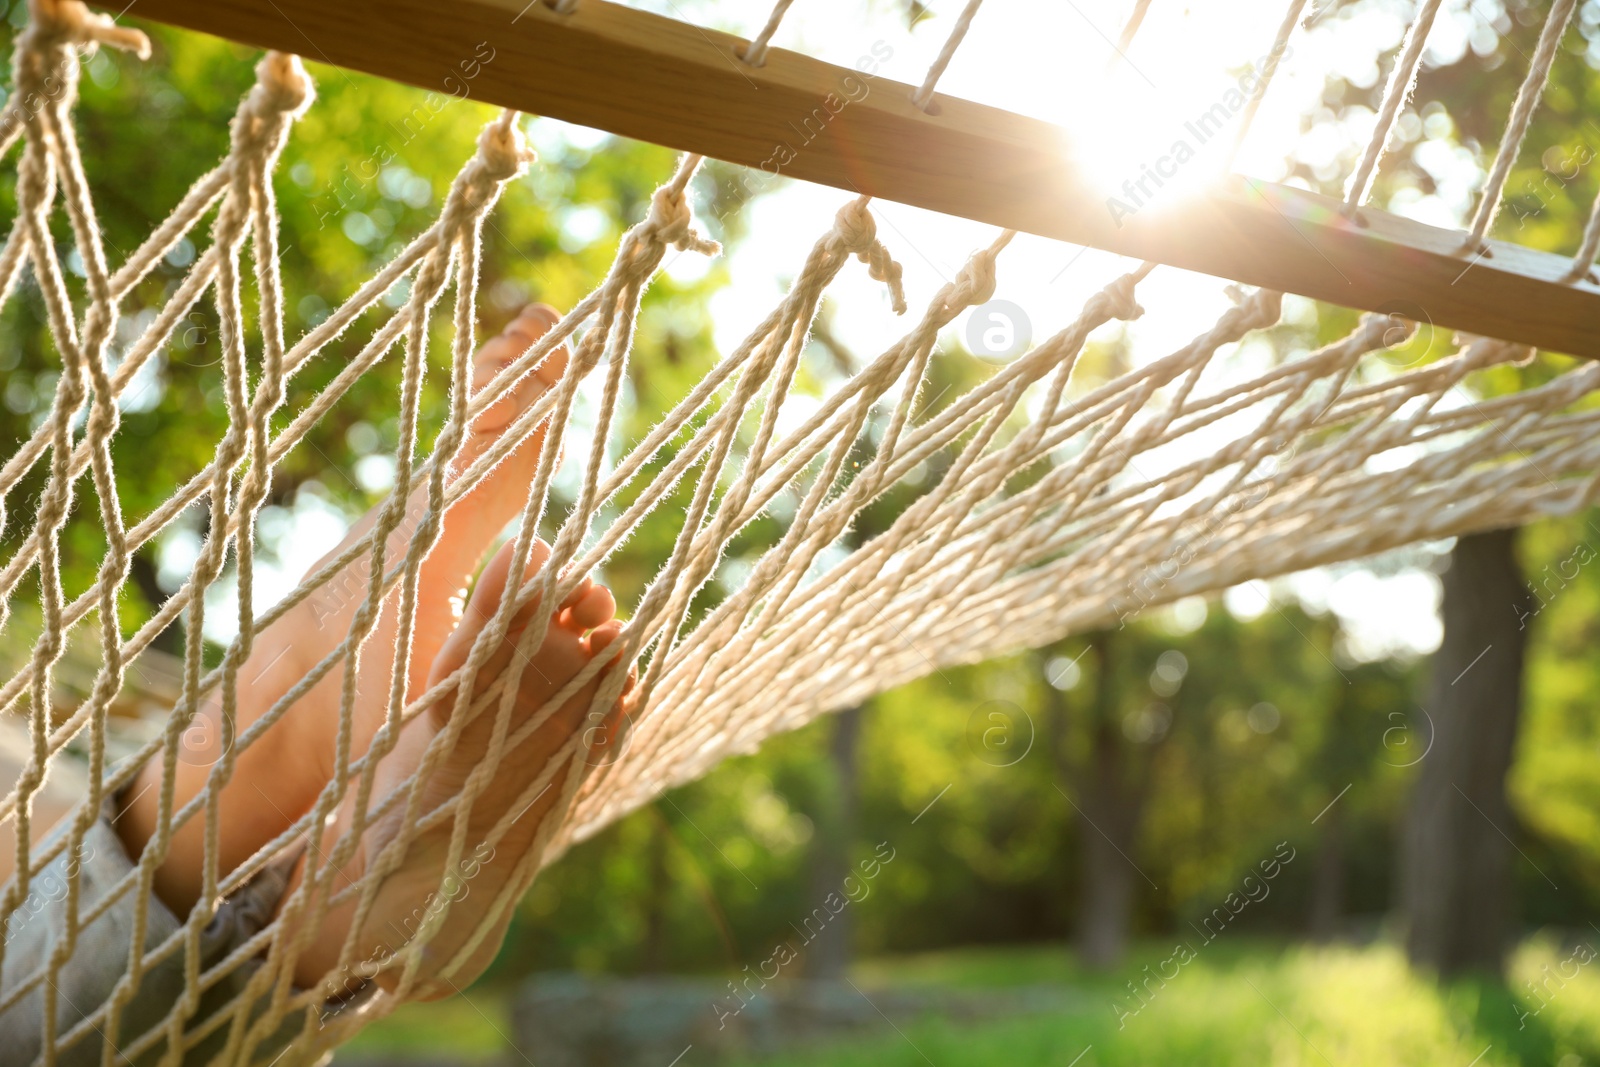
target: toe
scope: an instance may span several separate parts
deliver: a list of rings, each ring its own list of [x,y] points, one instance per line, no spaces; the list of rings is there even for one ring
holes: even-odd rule
[[[464,664],[475,641],[498,610],[507,589],[514,542],[507,542],[495,553],[477,581],[455,628],[450,633],[434,658],[427,683],[435,684]],[[542,541],[536,541],[531,549],[524,580],[533,576],[549,557],[550,547]],[[523,608],[513,630],[528,617],[537,606],[535,602]]]
[[[595,627],[587,636],[587,652],[591,657],[599,655],[620,637],[624,629],[624,622],[613,618]],[[622,692],[624,697],[631,693],[637,681],[637,666],[631,663],[628,667],[628,676]],[[607,667],[607,670],[615,669],[614,665]]]
[[[553,310],[548,317],[542,315],[530,316],[526,311],[506,325],[501,336],[512,339],[516,344],[515,358],[523,353],[548,332],[556,321]]]
[[[561,605],[562,609],[570,609],[583,599],[594,587],[593,576],[585,575],[578,584],[563,600]]]
[[[595,587],[592,577],[585,575],[573,590],[568,593],[561,604],[557,619],[558,623],[575,633],[582,634],[588,627],[582,622],[579,614],[575,614],[573,610],[584,603],[591,595]]]
[[[518,358],[549,332],[560,320],[560,314],[547,304],[530,304],[505,326],[500,336],[509,340],[514,347],[510,360]],[[564,346],[558,346],[556,351],[541,361],[535,373],[547,384],[560,374],[549,375],[547,371],[557,355],[564,351]],[[565,361],[564,356],[558,360],[564,368]]]
[[[525,323],[533,330],[535,336],[541,336],[560,320],[560,313],[548,303],[529,303],[523,307],[518,316],[518,321]]]
[[[581,590],[581,594],[569,598],[563,613],[563,620],[577,632],[591,630],[613,620],[616,609],[614,597],[609,589],[586,579],[585,586]]]
[[[529,345],[546,334],[560,319],[559,311],[546,304],[531,304],[524,308],[513,326],[529,338]],[[563,344],[551,351],[534,369],[533,376],[546,389],[558,382],[567,367],[569,354],[567,346]]]
[[[507,580],[516,546],[515,539],[503,543],[485,568],[474,589],[469,606],[469,614],[482,612],[482,618],[488,618],[498,609],[507,586]],[[535,539],[529,550],[522,581],[524,583],[533,578],[541,569],[549,558],[551,551],[550,545],[541,539]],[[522,609],[524,614],[534,605],[530,604]]]
[[[514,320],[507,327],[484,343],[475,354],[473,392],[483,389],[501,370],[516,360],[536,338],[528,336],[518,325],[521,320]]]
[[[623,627],[621,620],[611,619],[593,627],[592,632],[588,635],[587,644],[588,651],[591,656],[597,655],[613,643],[621,634]]]
[[[558,313],[547,305],[539,304],[528,307],[481,347],[475,357],[472,390],[476,393],[487,387],[494,378],[528,351],[559,319]],[[475,420],[473,430],[480,434],[496,434],[558,379],[566,364],[565,346],[559,346],[529,374],[525,375]]]
[[[624,625],[621,620],[612,619],[592,629],[586,638],[587,652],[590,657],[598,656],[617,641],[623,633]],[[630,663],[627,667],[627,676],[621,693],[622,699],[613,711],[612,718],[616,718],[616,713],[622,710],[627,698],[635,688],[637,681],[637,667]],[[609,672],[617,669],[617,663],[606,665],[605,671]]]

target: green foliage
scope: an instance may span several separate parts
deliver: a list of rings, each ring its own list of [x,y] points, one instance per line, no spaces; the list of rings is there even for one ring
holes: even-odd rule
[[[1142,1012],[1121,1019],[1108,1007],[1171,950],[1162,943],[1146,944],[1125,969],[1110,977],[1076,971],[1065,953],[1043,949],[911,957],[862,968],[863,987],[907,982],[970,985],[988,987],[1061,985],[1063,1006],[1054,1012],[962,1027],[940,1019],[896,1020],[897,1028],[870,1039],[762,1061],[784,1067],[925,1064],[953,1067],[1026,1063],[1109,1067],[1158,1063],[1291,1067],[1329,1065],[1477,1063],[1501,1066],[1559,1063],[1575,1067],[1600,1057],[1593,1030],[1598,984],[1586,976],[1563,989],[1544,1016],[1519,1031],[1517,1015],[1531,1002],[1467,983],[1440,988],[1410,973],[1399,950],[1383,945],[1361,949],[1292,948],[1258,940],[1227,951],[1208,949],[1150,997]],[[1549,950],[1534,944],[1518,955],[1518,967],[1536,966]]]
[[[1569,519],[1542,523],[1525,531],[1522,546],[1523,566],[1535,594],[1535,612],[1524,621],[1531,629],[1526,709],[1509,788],[1516,812],[1551,860],[1565,869],[1562,876],[1551,875],[1557,885],[1577,883],[1592,899],[1600,890],[1600,770],[1592,757],[1600,740],[1600,723],[1594,712],[1600,669],[1594,655],[1595,641],[1600,638],[1600,572],[1594,561],[1600,546],[1599,517],[1592,511]]]
[[[847,848],[861,860],[885,842],[896,856],[850,911],[861,950],[902,951],[1066,937],[1073,927],[1084,826],[1077,813],[1096,686],[1104,682],[1129,769],[1150,790],[1131,861],[1139,866],[1137,929],[1168,936],[1209,911],[1280,841],[1302,852],[1244,924],[1293,934],[1305,924],[1320,814],[1335,800],[1348,835],[1350,908],[1374,926],[1389,906],[1390,849],[1419,733],[1420,666],[1347,661],[1336,621],[1288,606],[1245,621],[1212,604],[1199,626],[1162,611],[1111,636],[1118,651],[1103,680],[1083,641],[932,675],[871,702],[857,758],[861,809]],[[729,971],[766,957],[815,905],[810,877],[816,840],[839,781],[826,720],[728,764],[578,848],[534,885],[488,981],[509,982],[535,969]],[[1067,1061],[1092,1041],[1097,1062],[1301,1063],[1317,1059],[1245,983],[1267,990],[1334,1062],[1468,1062],[1505,1024],[1493,991],[1436,993],[1404,974],[1393,951],[1241,953],[1219,943],[1123,1045],[1101,1000],[1058,1018],[997,1024],[964,1036],[930,1023],[914,1036],[936,1063]],[[427,92],[312,64],[321,97],[294,133],[277,178],[290,338],[316,323],[432,219],[490,110],[473,100],[468,76]],[[1573,551],[1600,538],[1591,516],[1532,527],[1523,549],[1545,606],[1534,619],[1527,714],[1511,784],[1530,859],[1520,875],[1531,916],[1576,926],[1600,898],[1600,777],[1593,695],[1600,687],[1600,579]],[[249,81],[250,50],[150,26],[158,52],[149,64],[106,51],[89,64],[78,121],[112,258],[136,245],[227,146],[227,123]],[[568,308],[602,276],[624,227],[639,217],[672,152],[532,120],[541,163],[508,189],[487,230],[478,328],[493,332],[531,298]],[[203,302],[127,406],[115,448],[124,512],[138,519],[206,464],[223,426],[215,316]],[[1566,178],[1584,145],[1600,156],[1600,78],[1575,63],[1562,65],[1511,185],[1498,233],[1547,248],[1570,245],[1596,184],[1593,164]],[[271,505],[288,510],[307,494],[349,519],[381,496],[362,463],[394,447],[398,356],[390,352],[276,472]],[[717,265],[698,282],[659,278],[645,297],[623,433],[637,439],[715,362],[707,297],[725,279]],[[1493,55],[1425,74],[1417,98],[1417,128],[1448,144],[1488,145],[1521,72],[1506,56],[1533,34],[1515,3],[1516,30]],[[57,372],[36,287],[28,280],[0,319],[0,439],[9,450],[45,417]],[[677,533],[688,491],[682,486],[652,513],[603,575],[625,605],[648,583]],[[884,978],[962,972],[985,983],[1022,972],[1049,981],[1069,958],[1053,946],[1037,954],[916,960]],[[396,293],[295,378],[280,426],[328,381],[404,294]],[[1549,1050],[1597,1056],[1593,987],[1575,985],[1548,1017]],[[708,611],[781,528],[768,517],[743,530],[693,610]],[[104,541],[81,499],[64,535],[68,593],[87,587]],[[744,193],[713,166],[695,191],[719,238],[742,236]],[[938,480],[949,455],[931,457],[921,483],[899,487],[864,512],[850,543],[871,537]],[[937,408],[990,371],[959,352],[940,352],[924,395]],[[1342,336],[1355,313],[1322,308],[1315,323],[1273,331],[1280,352]],[[124,625],[145,620],[162,594],[155,545],[141,552]],[[1412,140],[1382,173],[1379,201],[1432,182]],[[436,325],[422,422],[437,428],[443,412],[447,330]],[[195,248],[179,249],[127,302],[133,308],[168,298]],[[1498,368],[1471,383],[1490,394],[1544,379],[1562,362],[1552,355],[1527,368]],[[818,397],[846,371],[817,345],[807,352],[796,391]],[[1348,119],[1372,94],[1330,83],[1324,122]],[[1426,330],[1394,362],[1437,358],[1444,338]],[[896,1040],[859,1050],[859,1059],[920,1061]],[[13,504],[3,546],[10,554],[27,532],[29,507]],[[1085,354],[1087,373],[1109,372],[1125,354],[1102,344]],[[976,742],[1006,708],[1005,760]],[[1176,690],[1155,679],[1162,657],[1177,652],[1187,667]],[[1512,1063],[1519,1040],[1508,1036],[1482,1063]],[[1057,691],[1058,660],[1076,662],[1076,685]],[[15,498],[35,496],[43,476],[35,470]],[[0,210],[14,206],[9,176],[0,182]],[[852,460],[869,456],[878,414]],[[1544,896],[1543,870],[1564,888]],[[485,52],[463,62],[506,62]]]
[[[346,1048],[355,1056],[367,1058],[391,1058],[414,1057],[420,1050],[434,1050],[449,1056],[452,1064],[499,1064],[510,1040],[507,1019],[508,998],[476,991],[442,1000],[409,1002],[379,1023],[360,1032]]]
[[[462,72],[428,92],[311,63],[319,98],[291,135],[276,176],[286,328],[290,342],[317,323],[435,218],[458,167],[473,155],[477,133],[496,110],[472,100],[472,77],[485,63],[504,62],[487,42],[462,62]],[[156,53],[148,63],[104,49],[88,63],[76,119],[112,265],[135,247],[227,147],[229,122],[251,81],[256,52],[215,39],[150,25]],[[643,214],[651,189],[670,172],[675,154],[663,148],[604,137],[568,138],[557,124],[534,121],[533,135],[543,157],[527,178],[511,183],[486,228],[478,327],[482,335],[497,330],[531,299],[571,307],[608,268],[623,227]],[[122,425],[114,445],[124,515],[139,520],[207,463],[226,424],[215,314],[204,298],[124,399]],[[362,460],[393,452],[400,363],[397,349],[366,374],[275,471],[268,516],[308,491],[351,519],[372,505],[387,487],[382,478],[364,476]],[[701,283],[681,284],[665,277],[648,292],[639,326],[642,375],[656,379],[634,417],[644,423],[660,414],[648,401],[674,395],[710,363],[710,330],[703,297],[720,277],[714,269]],[[29,435],[49,409],[60,360],[52,349],[37,287],[27,275],[0,320],[0,368],[5,374],[0,436],[8,450]],[[407,292],[403,283],[293,378],[276,425],[280,429],[343,368]],[[88,586],[104,546],[98,518],[79,505],[63,534],[68,594]],[[209,238],[209,216],[124,303],[131,310],[162,305]],[[450,315],[435,317],[422,405],[423,450],[444,416],[448,379]],[[158,545],[140,552],[127,622],[143,622],[163,592],[155,586]],[[37,468],[13,495],[4,548],[13,552],[30,528],[26,518],[45,476]],[[65,226],[57,219],[59,250],[81,299],[80,273]],[[0,184],[0,206],[14,207],[13,172]],[[125,331],[113,342],[114,357],[133,337]],[[11,4],[11,28],[19,24],[24,4]],[[252,344],[249,356],[252,375],[260,355]]]
[[[1158,986],[1148,975],[1173,950],[1169,941],[1151,940],[1136,945],[1126,964],[1111,974],[1086,970],[1061,945],[948,951],[866,960],[850,976],[871,997],[878,989],[926,986],[989,991],[1002,999],[1013,989],[1035,997],[1053,990],[1058,1008],[979,1023],[900,1017],[859,1039],[756,1061],[771,1067],[826,1065],[888,1067],[984,1067],[1024,1063],[1082,1067],[1115,1067],[1166,1063],[1229,1067],[1364,1067],[1369,1064],[1575,1067],[1600,1062],[1600,984],[1592,963],[1575,969],[1571,948],[1542,935],[1524,943],[1514,955],[1510,990],[1471,982],[1438,986],[1409,972],[1398,949],[1384,942],[1361,948],[1310,948],[1247,937],[1206,947],[1171,980]],[[470,1001],[409,1004],[356,1038],[350,1051],[365,1055],[438,1049],[472,1063],[506,1049],[505,999],[477,989]],[[1130,985],[1148,990],[1142,1010],[1122,1017],[1116,1009],[1135,1005]]]

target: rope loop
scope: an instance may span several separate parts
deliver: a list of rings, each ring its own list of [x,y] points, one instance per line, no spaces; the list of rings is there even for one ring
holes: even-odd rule
[[[258,153],[273,157],[280,150],[294,121],[308,109],[314,98],[314,86],[298,56],[269,50],[255,66],[257,80],[232,124],[232,138],[236,153],[249,157]]]
[[[629,229],[620,242],[613,275],[606,283],[607,287],[632,285],[649,277],[661,263],[665,250],[669,247],[711,255],[719,254],[722,249],[719,243],[703,236],[695,229],[686,191],[688,183],[702,160],[698,155],[685,155],[671,179],[654,191],[646,218]]]
[[[904,314],[907,308],[902,281],[902,267],[878,239],[875,220],[867,206],[868,198],[862,197],[845,204],[836,215],[832,236],[835,247],[844,255],[854,255],[868,267],[870,277],[885,284],[890,290],[892,307],[896,314]]]
[[[117,26],[110,16],[90,11],[82,0],[30,0],[30,26],[25,35],[32,36],[39,45],[52,46],[71,44],[84,46],[91,50],[102,44],[119,50],[131,52],[142,60],[150,58],[151,50],[148,37],[139,30]]]
[[[703,236],[694,228],[692,215],[685,192],[671,183],[657,189],[652,197],[650,211],[636,232],[642,239],[662,247],[675,247],[681,250],[694,251],[707,255],[717,255],[721,250],[720,244]]]
[[[1102,289],[1094,299],[1104,302],[1106,311],[1110,317],[1124,321],[1131,321],[1144,315],[1144,309],[1135,299],[1136,287],[1142,276],[1130,272],[1119,277]]]
[[[291,117],[299,117],[308,109],[315,96],[314,86],[299,57],[292,54],[269,50],[255,66],[257,81],[249,96],[248,105],[251,110],[264,114],[281,114]]]
[[[516,122],[517,112],[508,108],[479,133],[475,158],[458,174],[439,219],[446,232],[455,233],[464,220],[484,210],[497,198],[504,183],[520,176],[537,157]]]
[[[485,178],[496,183],[502,183],[521,176],[537,158],[537,154],[528,144],[515,119],[517,112],[507,109],[494,121],[485,126],[478,139],[478,160],[482,165]]]
[[[1352,333],[1352,339],[1361,351],[1373,351],[1381,349],[1392,349],[1409,341],[1417,329],[1417,322],[1394,314],[1366,313],[1360,317],[1357,330]],[[1396,336],[1397,331],[1403,336]]]
[[[980,305],[988,301],[993,295],[996,285],[995,267],[999,249],[991,247],[974,253],[958,273],[954,281],[948,284],[939,296],[947,311],[956,311],[963,307]]]
[[[1281,319],[1283,292],[1275,290],[1258,289],[1239,303],[1236,309],[1241,312],[1247,331],[1266,328],[1275,324]]]

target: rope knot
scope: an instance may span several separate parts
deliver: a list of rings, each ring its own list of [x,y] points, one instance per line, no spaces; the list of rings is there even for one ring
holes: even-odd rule
[[[292,54],[269,50],[255,66],[257,81],[251,93],[250,109],[264,116],[269,114],[297,117],[305,112],[314,98],[313,84],[299,57]]]
[[[684,191],[669,183],[657,189],[652,198],[650,210],[640,229],[641,236],[660,245],[695,251],[708,255],[720,253],[721,246],[716,242],[703,237],[693,228],[691,211]]]
[[[1250,310],[1251,329],[1265,328],[1274,325],[1282,316],[1282,292],[1274,290],[1258,289],[1240,305]]]
[[[1105,287],[1099,295],[1106,300],[1109,317],[1124,321],[1131,321],[1144,315],[1144,309],[1135,299],[1135,290],[1140,278],[1134,272],[1119,277]]]
[[[537,153],[527,145],[525,137],[515,121],[516,112],[507,109],[499,118],[485,126],[478,138],[478,158],[482,163],[484,176],[493,182],[501,183],[521,175],[529,164],[537,160]]]
[[[528,145],[516,122],[518,112],[508,108],[479,132],[476,155],[456,178],[439,217],[438,225],[447,233],[456,233],[496,201],[505,182],[522,174],[537,155]]]
[[[833,233],[838,248],[848,255],[854,255],[868,266],[869,276],[887,286],[890,291],[892,307],[896,314],[903,314],[907,308],[902,281],[902,268],[878,239],[875,220],[867,206],[867,197],[862,197],[843,205],[836,215]]]
[[[987,302],[993,295],[996,285],[995,269],[998,249],[988,248],[975,253],[959,271],[954,281],[946,287],[943,302],[948,309],[955,311],[963,307],[980,305]]]
[[[846,253],[862,255],[870,251],[873,245],[877,243],[875,218],[868,209],[865,197],[845,203],[835,215],[834,233],[840,246]]]
[[[237,151],[266,158],[274,157],[282,148],[292,123],[307,111],[314,96],[314,85],[297,56],[269,50],[255,66],[256,81],[232,123],[232,138]]]
[[[62,42],[83,45],[92,49],[102,44],[120,50],[131,52],[141,59],[148,59],[152,51],[147,36],[139,30],[117,26],[109,16],[91,11],[81,0],[30,0],[31,26],[44,43]]]
[[[1360,350],[1368,352],[1393,350],[1405,345],[1416,335],[1417,322],[1396,313],[1385,314],[1370,312],[1363,315],[1360,321]]]

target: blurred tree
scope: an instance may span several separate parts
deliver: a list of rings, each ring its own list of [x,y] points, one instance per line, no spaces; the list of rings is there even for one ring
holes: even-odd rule
[[[857,829],[858,789],[858,752],[863,710],[859,705],[837,713],[827,725],[830,734],[825,771],[827,786],[821,791],[812,818],[814,828],[812,840],[810,900],[821,902],[841,891],[853,869],[853,847]],[[844,977],[853,956],[854,913],[846,906],[807,945],[803,964],[807,977],[836,980]]]
[[[640,970],[647,974],[659,973],[667,969],[668,910],[672,889],[671,873],[668,868],[668,852],[672,834],[654,804],[651,809],[650,831],[647,846],[644,929],[640,965]]]
[[[1411,796],[1402,839],[1402,889],[1408,952],[1413,963],[1449,976],[1474,969],[1500,974],[1515,929],[1512,872],[1514,819],[1506,797],[1505,782],[1521,710],[1525,632],[1520,623],[1533,606],[1515,557],[1515,530],[1500,530],[1459,538],[1443,578],[1444,639],[1432,662],[1428,705],[1433,725],[1432,743]]]
[[[1523,844],[1539,869],[1525,869],[1521,892],[1529,922],[1584,925],[1600,906],[1600,770],[1592,756],[1600,744],[1600,717],[1595,714],[1594,694],[1600,690],[1600,662],[1593,653],[1600,636],[1600,569],[1593,564],[1600,555],[1600,520],[1592,511],[1564,520],[1541,523],[1524,531],[1520,544],[1533,595],[1530,612],[1518,622],[1528,630],[1525,721],[1508,788],[1519,822],[1529,835]],[[1562,887],[1559,891],[1544,876]]]
[[[1422,765],[1400,840],[1400,903],[1409,927],[1408,946],[1413,962],[1444,974],[1474,968],[1499,972],[1506,942],[1517,926],[1510,849],[1524,821],[1514,817],[1504,790],[1518,740],[1523,685],[1524,609],[1528,603],[1515,558],[1512,531],[1459,539],[1451,553],[1442,613],[1445,631],[1425,709],[1438,729],[1432,751]],[[1424,211],[1431,220],[1465,217],[1476,191],[1460,174],[1486,171],[1550,6],[1530,0],[1507,0],[1447,12],[1443,17],[1458,23],[1460,50],[1424,64],[1412,101],[1397,125],[1373,201],[1404,214]],[[1600,188],[1594,161],[1600,157],[1600,130],[1591,117],[1600,98],[1600,9],[1583,4],[1562,49],[1506,190],[1493,233],[1529,246],[1570,254],[1576,250],[1590,202]],[[1556,354],[1543,353],[1528,367],[1501,367],[1473,376],[1466,391],[1483,397],[1540,383],[1570,361]],[[1311,122],[1347,122],[1375,110],[1384,80],[1359,85],[1335,76],[1324,89],[1325,110]],[[1405,367],[1451,350],[1425,325],[1397,363]],[[1298,161],[1292,173],[1335,196],[1346,166],[1320,168]],[[1383,0],[1344,5],[1332,18],[1356,18],[1376,7],[1408,13],[1411,5]],[[1548,807],[1554,798],[1523,791],[1518,797],[1525,809]],[[1523,745],[1520,761],[1543,764],[1555,754]],[[1473,685],[1451,685],[1470,665]],[[1342,165],[1363,147],[1350,138]]]
[[[277,172],[286,332],[293,342],[433,220],[458,166],[473,155],[477,130],[498,111],[474,100],[472,76],[448,79],[430,92],[311,63],[319,98],[293,131]],[[101,49],[88,63],[76,118],[108,253],[114,265],[136,245],[227,146],[229,122],[251,80],[255,51],[208,37],[141,23],[155,44],[151,61]],[[495,332],[530,299],[570,307],[604,274],[624,227],[642,216],[654,185],[671,173],[675,152],[540,120],[526,120],[541,159],[523,179],[510,184],[485,230],[478,332]],[[208,462],[225,423],[215,314],[204,297],[123,397],[121,428],[113,443],[121,503],[130,522],[141,519]],[[308,513],[342,526],[383,497],[392,474],[399,361],[392,352],[363,377],[274,471],[273,486],[259,525],[260,561],[266,569],[303,550]],[[713,360],[705,295],[722,283],[721,265],[690,283],[663,274],[645,295],[638,349],[672,357],[643,360],[659,383],[634,410],[635,419],[650,420]],[[0,444],[9,449],[32,433],[48,411],[59,363],[51,345],[37,285],[27,273],[0,318]],[[203,507],[181,516],[133,559],[126,625],[141,623],[172,590],[183,559],[203,535]],[[404,282],[292,379],[274,429],[281,429],[342,367],[407,293]],[[126,318],[111,346],[116,360],[171,295],[209,237],[207,218],[124,301]],[[67,594],[87,588],[105,546],[98,515],[79,501],[63,533]],[[444,420],[450,315],[435,316],[421,422],[430,435]],[[26,501],[36,497],[45,471],[38,465],[12,494],[9,523],[0,546],[12,552],[29,530]],[[63,218],[55,218],[59,250],[79,298],[83,281]],[[742,200],[730,195],[719,204],[720,231],[736,229]],[[7,37],[24,21],[26,4],[0,0]],[[504,61],[487,41],[462,69]],[[14,174],[0,176],[0,208],[14,207]]]
[[[1152,764],[1171,733],[1177,694],[1187,671],[1187,659],[1177,651],[1163,653],[1150,677],[1150,685],[1163,700],[1153,700],[1137,710],[1123,710],[1124,699],[1141,700],[1138,689],[1126,696],[1118,690],[1114,637],[1106,631],[1089,637],[1095,677],[1087,709],[1088,746],[1082,759],[1074,762],[1063,752],[1067,780],[1076,786],[1083,885],[1078,908],[1078,947],[1086,964],[1106,969],[1120,963],[1126,951],[1136,891],[1143,876],[1133,856],[1138,850],[1138,832],[1153,783]]]
[[[1309,933],[1318,940],[1332,940],[1341,935],[1349,911],[1352,835],[1360,819],[1360,808],[1386,767],[1399,768],[1407,762],[1404,756],[1406,724],[1407,680],[1386,663],[1349,664],[1339,670],[1343,680],[1332,680],[1325,688],[1331,707],[1318,725],[1322,735],[1307,761],[1312,781],[1328,802],[1313,818],[1317,835],[1313,848],[1308,921]],[[1393,761],[1384,760],[1390,737],[1398,751]]]

